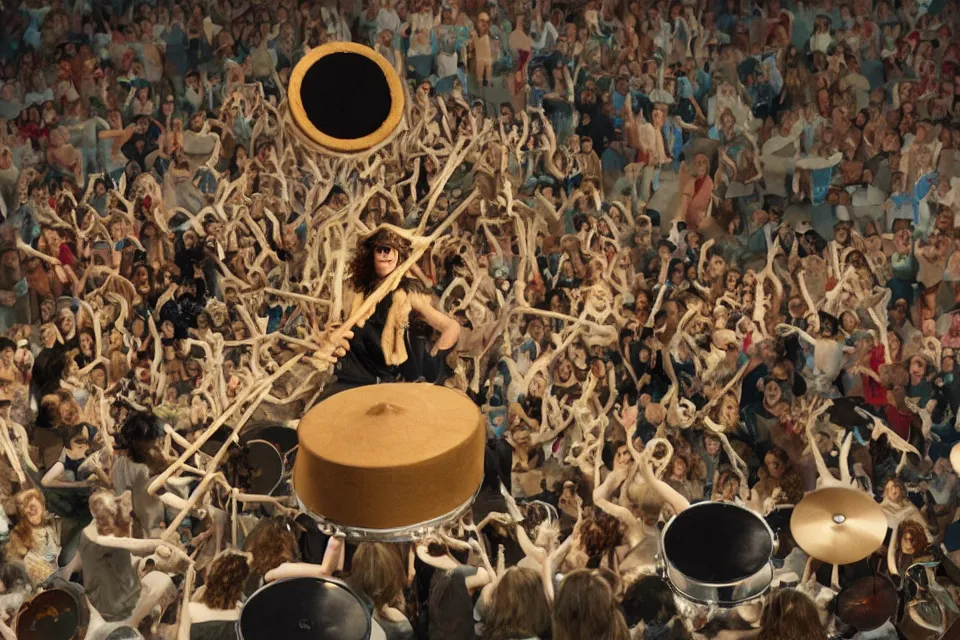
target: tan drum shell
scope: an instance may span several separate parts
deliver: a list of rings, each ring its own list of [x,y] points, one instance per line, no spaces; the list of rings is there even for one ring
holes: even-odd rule
[[[346,527],[369,529],[399,529],[445,517],[469,503],[482,481],[486,431],[478,407],[465,395],[449,388],[417,383],[393,383],[361,387],[336,394],[310,410],[297,427],[300,446],[294,471],[294,489],[300,502],[314,514],[327,521]]]

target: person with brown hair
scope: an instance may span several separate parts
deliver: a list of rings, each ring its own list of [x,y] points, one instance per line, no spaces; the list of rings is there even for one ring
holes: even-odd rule
[[[540,576],[534,570],[511,566],[498,581],[485,588],[481,598],[481,606],[485,605],[482,640],[543,640],[550,637],[551,613],[549,604],[545,596]]]
[[[459,323],[434,307],[428,291],[421,282],[405,274],[394,289],[381,299],[372,310],[358,321],[343,337],[348,341],[335,345],[331,357],[338,358],[335,368],[336,381],[327,387],[324,398],[350,388],[383,382],[404,381],[427,381],[439,384],[445,377],[444,359],[457,343],[460,333]],[[351,316],[386,278],[391,276],[410,255],[411,242],[389,229],[381,228],[359,241],[349,267],[350,281],[354,292]],[[430,345],[432,332],[439,332],[439,337]]]
[[[887,564],[891,576],[903,576],[915,559],[925,555],[930,545],[930,540],[927,532],[923,525],[913,520],[906,520],[898,523],[894,528],[888,549]]]
[[[384,631],[388,640],[411,640],[413,636],[413,628],[403,612],[404,607],[403,590],[406,572],[397,548],[383,543],[360,543],[353,557],[350,574],[347,579],[348,584],[371,601],[373,605],[373,617]]]
[[[37,585],[45,580],[58,569],[58,559],[61,550],[59,521],[48,515],[46,509],[46,502],[42,493],[37,488],[18,492],[15,497],[18,521],[10,533],[10,539],[5,551],[6,560],[21,562],[25,565],[32,584]]]
[[[764,608],[761,618],[761,629],[755,640],[827,640],[827,636],[822,626],[816,605],[808,596],[794,589],[782,589],[774,592]]]
[[[249,596],[261,586],[267,573],[285,563],[300,562],[300,555],[297,537],[294,532],[293,525],[288,519],[281,517],[273,517],[262,520],[244,540],[243,550],[251,554],[251,571],[246,580],[246,594]]]
[[[244,594],[244,586],[251,571],[250,563],[251,555],[231,550],[226,550],[213,560],[208,570],[205,583],[196,593],[186,609],[186,614],[189,618],[191,640],[207,638],[227,637],[239,618]]]
[[[567,575],[560,584],[554,604],[552,623],[552,640],[581,640],[589,638],[593,640],[628,640],[630,636],[622,613],[619,608],[612,588],[608,582],[603,579],[597,571],[589,570],[577,570]]]

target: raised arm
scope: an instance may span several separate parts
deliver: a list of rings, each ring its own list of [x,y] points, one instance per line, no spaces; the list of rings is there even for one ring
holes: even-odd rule
[[[665,501],[672,507],[676,514],[680,513],[690,506],[690,502],[672,487],[655,476],[654,472],[649,460],[645,460],[641,467],[645,481],[650,484]]]
[[[628,474],[628,468],[618,468],[608,475],[604,482],[597,485],[593,493],[593,500],[595,505],[605,512],[623,522],[629,527],[633,527],[638,524],[638,520],[629,509],[616,504],[610,501],[610,496],[622,485]]]

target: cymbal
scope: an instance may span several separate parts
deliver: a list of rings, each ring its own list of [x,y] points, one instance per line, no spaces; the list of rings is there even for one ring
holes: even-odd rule
[[[837,565],[850,564],[866,558],[882,545],[887,529],[887,520],[879,506],[870,495],[857,489],[841,487],[827,487],[807,494],[795,508],[791,520],[791,531],[796,542],[807,554],[821,561]]]
[[[960,473],[960,443],[957,443],[951,450],[949,458],[950,458],[950,462],[955,472]]]

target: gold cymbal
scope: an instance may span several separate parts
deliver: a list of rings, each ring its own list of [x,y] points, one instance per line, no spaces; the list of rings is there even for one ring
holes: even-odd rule
[[[887,529],[887,520],[880,507],[869,494],[857,489],[840,487],[827,487],[807,494],[794,509],[790,525],[792,534],[798,545],[809,555],[824,562],[837,565],[850,564],[866,558],[882,545]]]
[[[952,449],[949,456],[951,464],[955,472],[960,473],[960,443],[957,443]]]

